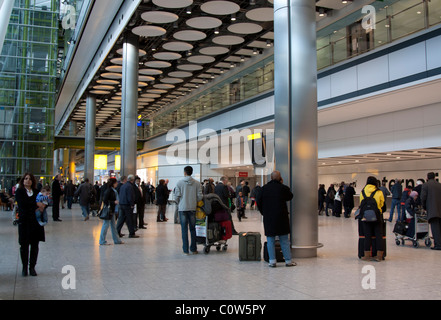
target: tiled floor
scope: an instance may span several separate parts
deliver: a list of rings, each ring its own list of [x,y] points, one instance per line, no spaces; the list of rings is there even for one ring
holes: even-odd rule
[[[61,223],[50,222],[46,227],[46,242],[40,244],[40,253],[37,267],[38,277],[22,277],[16,226],[12,225],[10,212],[0,211],[0,299],[150,299],[226,299],[230,300],[243,299],[251,300],[274,299],[441,299],[441,279],[440,274],[441,252],[427,249],[422,242],[420,248],[413,248],[410,244],[397,247],[391,230],[392,225],[388,223],[387,260],[380,263],[368,263],[360,261],[357,256],[357,225],[354,219],[319,216],[319,239],[324,245],[317,258],[297,259],[298,266],[288,269],[282,264],[276,269],[269,268],[265,262],[241,262],[238,258],[238,237],[234,236],[229,242],[228,252],[217,252],[214,248],[207,256],[199,246],[200,255],[184,256],[181,252],[181,237],[180,226],[172,223],[173,207],[169,208],[168,215],[171,219],[166,223],[157,223],[154,205],[146,208],[146,219],[149,229],[137,231],[141,238],[133,239],[123,238],[124,245],[99,246],[98,243],[102,222],[95,217],[83,222],[78,204],[71,210],[61,210]],[[248,219],[240,223],[235,220],[237,231],[263,231],[259,212],[247,211]],[[67,290],[62,287],[63,278],[74,274],[61,272],[66,264],[75,267],[76,288]],[[362,283],[366,275],[373,276],[372,269],[367,275],[361,271],[366,264],[375,267],[375,281],[371,278],[370,284],[375,284],[375,289],[364,289]],[[112,243],[109,229],[107,240]]]

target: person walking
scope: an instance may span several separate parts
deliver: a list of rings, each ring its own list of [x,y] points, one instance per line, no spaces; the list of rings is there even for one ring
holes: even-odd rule
[[[285,265],[288,267],[296,266],[296,263],[292,261],[289,237],[290,233],[289,214],[286,201],[291,201],[293,197],[293,193],[290,191],[289,187],[283,184],[283,180],[279,171],[274,171],[271,175],[271,181],[264,186],[257,196],[256,201],[258,208],[263,216],[263,220],[265,235],[267,238],[267,246],[269,258],[269,267],[276,267],[275,237],[278,236],[285,261]]]
[[[395,209],[396,207],[397,211],[397,217],[398,221],[400,219],[401,209],[401,203],[402,189],[401,180],[399,179],[395,179],[395,183],[391,188],[392,200],[390,214],[388,221],[391,222],[393,221],[393,217]]]
[[[181,224],[182,240],[183,244],[182,248],[184,253],[188,255],[190,250],[191,254],[197,254],[196,239],[196,230],[195,226],[196,222],[196,213],[197,203],[203,199],[202,189],[200,182],[192,178],[193,169],[190,165],[184,168],[184,178],[177,183],[175,193],[178,206],[180,222]],[[190,249],[188,242],[188,230],[190,230]]]
[[[107,245],[106,237],[108,229],[110,226],[114,244],[120,244],[124,243],[120,240],[118,232],[116,228],[115,221],[115,215],[118,211],[119,197],[118,193],[116,189],[118,182],[116,178],[110,178],[107,183],[107,187],[104,189],[103,200],[103,204],[109,208],[110,220],[103,220],[103,223],[100,236],[99,243],[101,245]]]
[[[367,179],[366,185],[360,195],[360,205],[365,197],[370,197],[372,193],[374,193],[373,197],[376,202],[378,210],[377,213],[377,221],[373,222],[363,221],[363,218],[361,221],[364,232],[365,237],[364,244],[364,255],[361,259],[365,261],[371,261],[371,260],[379,262],[383,259],[384,254],[383,241],[383,223],[384,225],[383,215],[384,197],[382,192],[378,189],[377,185],[377,181],[376,177],[370,176]],[[375,236],[377,255],[373,257],[371,255],[372,237]]]
[[[321,214],[324,209],[324,207],[326,199],[326,192],[324,183],[319,185],[318,194],[318,215],[322,215]]]
[[[424,209],[427,210],[427,218],[429,223],[431,227],[432,233],[434,240],[434,247],[430,248],[433,250],[441,250],[441,184],[435,180],[435,173],[430,171],[427,175],[427,182],[423,184],[421,192],[421,201]]]
[[[62,193],[60,182],[61,178],[61,175],[57,174],[53,180],[51,189],[53,204],[52,211],[52,215],[53,221],[56,221],[61,222],[59,211],[60,211],[60,200]]]
[[[90,208],[90,200],[95,191],[93,187],[89,182],[89,178],[86,178],[82,184],[80,186],[75,193],[75,195],[79,197],[79,203],[82,210],[82,214],[84,218],[84,222],[85,221],[89,220]]]
[[[167,221],[165,217],[166,208],[167,204],[167,198],[168,192],[167,188],[165,184],[165,180],[161,179],[160,181],[159,179],[159,184],[156,189],[156,203],[158,207],[157,218],[157,222],[165,222]]]
[[[19,182],[19,186],[16,191],[15,198],[18,208],[18,239],[20,246],[20,255],[22,263],[22,276],[28,276],[28,264],[30,276],[37,276],[35,269],[37,263],[39,250],[39,241],[45,241],[45,232],[44,227],[39,224],[37,220],[36,211],[38,208],[43,213],[45,206],[43,203],[37,203],[36,200],[38,193],[36,187],[37,181],[32,173],[25,173]]]
[[[326,199],[326,209],[325,207],[326,216],[329,216],[329,211],[327,210],[331,209],[331,212],[333,216],[334,214],[334,200],[336,192],[332,183],[327,190]]]
[[[135,197],[133,185],[134,184],[135,176],[131,174],[127,178],[127,182],[123,183],[120,188],[119,195],[119,215],[116,228],[119,236],[122,237],[121,230],[125,222],[129,231],[129,238],[139,238],[139,236],[135,234],[135,227],[133,224],[133,212],[135,205]]]
[[[67,202],[67,205],[68,209],[72,209],[72,205],[74,193],[75,191],[75,187],[72,181],[73,180],[69,180],[67,184],[66,184],[64,188],[65,198]]]

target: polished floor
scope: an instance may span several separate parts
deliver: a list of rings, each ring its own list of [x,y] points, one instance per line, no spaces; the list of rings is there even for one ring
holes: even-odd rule
[[[169,221],[165,223],[156,223],[155,206],[151,205],[146,210],[147,230],[137,231],[141,238],[133,239],[123,238],[124,245],[113,245],[109,229],[107,239],[112,245],[100,247],[98,243],[102,222],[95,216],[84,222],[77,204],[71,210],[61,209],[61,222],[50,222],[46,227],[46,243],[41,243],[36,277],[22,277],[17,230],[12,224],[10,212],[0,211],[0,299],[7,300],[41,299],[45,300],[98,299],[125,299],[129,300],[180,299],[187,300],[214,299],[218,300],[323,299],[441,299],[441,251],[429,250],[422,242],[420,248],[415,248],[410,244],[397,246],[391,230],[393,225],[388,222],[387,257],[385,262],[361,262],[357,256],[357,225],[355,219],[319,216],[319,241],[325,245],[319,251],[317,258],[305,259],[296,259],[298,266],[287,269],[282,262],[277,268],[269,268],[265,262],[246,262],[238,260],[238,237],[234,236],[229,242],[228,250],[218,252],[213,248],[209,254],[204,254],[200,245],[198,255],[187,256],[182,254],[180,226],[173,223],[173,207],[168,208]],[[260,215],[257,211],[248,211],[249,219],[235,222],[237,231],[263,231]],[[63,289],[63,282],[75,285],[75,289]],[[64,266],[73,266],[69,271],[62,272]],[[366,272],[363,268],[367,265],[373,266]],[[123,232],[128,233],[124,226]]]

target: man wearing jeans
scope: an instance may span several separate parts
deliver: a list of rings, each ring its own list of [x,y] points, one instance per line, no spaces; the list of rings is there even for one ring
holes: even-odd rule
[[[196,231],[195,227],[196,221],[196,213],[197,203],[203,199],[202,189],[200,182],[192,178],[193,169],[190,165],[184,168],[184,178],[177,183],[175,190],[176,201],[178,205],[179,216],[182,234],[183,250],[184,254],[197,254],[196,239]],[[190,243],[190,249],[188,242],[188,228],[190,232],[191,239]]]
[[[266,184],[259,193],[256,198],[257,207],[263,216],[263,219],[265,234],[267,238],[267,246],[269,258],[269,267],[276,267],[275,237],[278,236],[285,261],[286,267],[291,267],[297,265],[292,261],[289,237],[290,231],[289,218],[289,214],[286,202],[292,199],[293,195],[288,186],[284,185],[279,171],[274,171],[271,175],[271,181]]]

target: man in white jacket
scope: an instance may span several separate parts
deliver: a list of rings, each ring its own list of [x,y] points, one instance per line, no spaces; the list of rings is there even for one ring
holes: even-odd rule
[[[176,201],[177,201],[182,234],[183,248],[184,254],[197,254],[196,237],[196,213],[197,203],[203,199],[202,189],[200,182],[192,178],[193,169],[190,165],[184,168],[184,178],[177,183],[175,191]],[[190,231],[191,240],[189,249],[188,241],[188,228]]]

